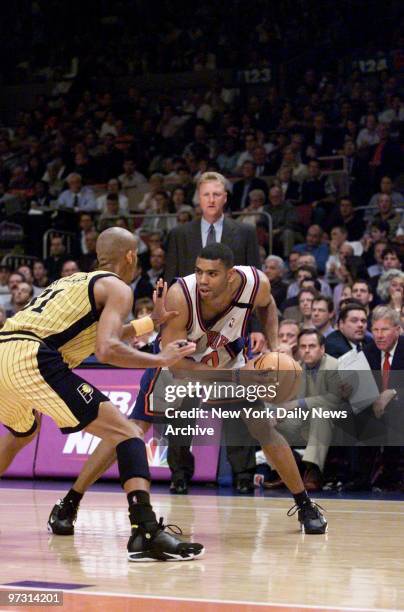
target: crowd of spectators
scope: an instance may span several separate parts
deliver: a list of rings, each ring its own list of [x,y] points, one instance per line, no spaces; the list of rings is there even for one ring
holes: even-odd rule
[[[324,24],[326,13],[312,3],[264,2],[236,3],[230,13],[224,6],[179,10],[174,0],[161,4],[160,18],[169,13],[173,17],[160,28],[148,17],[154,3],[122,3],[116,16],[109,13],[109,3],[94,3],[94,15],[103,27],[95,32],[90,51],[86,40],[78,41],[81,25],[69,39],[69,20],[58,19],[52,33],[66,43],[53,53],[68,57],[79,56],[78,76],[69,92],[39,97],[33,109],[17,111],[15,123],[0,128],[0,248],[5,257],[0,268],[0,323],[19,310],[53,280],[80,271],[92,271],[97,264],[95,246],[99,231],[116,224],[136,232],[139,242],[139,264],[133,286],[136,313],[140,303],[147,312],[156,280],[164,274],[167,242],[170,230],[202,216],[195,187],[200,174],[210,169],[224,174],[229,197],[226,213],[256,228],[263,269],[271,282],[282,325],[280,338],[297,350],[298,330],[314,328],[326,337],[325,351],[336,358],[347,348],[371,335],[371,314],[376,305],[389,305],[398,315],[404,330],[404,217],[402,132],[404,109],[399,57],[392,52],[400,34],[394,28],[390,38],[392,63],[365,73],[352,64],[347,73],[309,62],[298,79],[281,90],[275,80],[254,89],[240,85],[236,78],[230,87],[217,77],[204,89],[177,91],[155,95],[130,86],[126,92],[97,88],[90,77],[202,69],[220,67],[265,67],[269,56],[274,63],[287,59],[287,49],[296,52],[304,48],[317,23],[334,51],[344,40],[334,41],[350,2],[335,3],[333,29]],[[35,67],[22,62],[28,47],[18,46],[8,79],[25,78],[27,68],[39,75],[52,14],[68,3],[32,2],[32,18],[36,24]],[[341,305],[350,299],[366,311],[366,323],[359,332],[344,324]],[[127,11],[134,9],[142,27],[132,37]],[[207,29],[211,23],[220,24],[213,48],[208,44]],[[64,64],[54,55],[49,70],[60,73]],[[101,54],[99,47],[107,31],[111,35]],[[18,45],[18,37],[9,37],[1,44]],[[43,233],[52,231],[43,254]],[[239,36],[240,19],[248,36]],[[119,53],[115,47],[117,32],[120,36]]]

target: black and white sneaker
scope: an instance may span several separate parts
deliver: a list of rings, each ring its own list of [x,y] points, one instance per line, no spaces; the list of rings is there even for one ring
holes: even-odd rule
[[[325,534],[328,530],[328,524],[321,511],[323,508],[314,502],[310,501],[299,508],[297,505],[293,506],[287,513],[288,516],[293,516],[298,510],[298,519],[301,525],[301,531],[305,534]]]
[[[72,501],[68,500],[60,499],[53,508],[48,519],[47,527],[49,532],[58,535],[74,535],[74,525],[76,521],[79,506],[74,504]]]
[[[167,533],[166,529],[171,529],[176,526],[169,525],[165,526],[161,517],[159,523],[149,531],[140,524],[132,528],[132,534],[129,539],[127,547],[128,551],[128,560],[131,562],[143,562],[166,561],[172,562],[183,561],[187,561],[199,558],[204,554],[204,549],[203,544],[183,542],[173,535]],[[179,528],[178,534],[183,534]]]

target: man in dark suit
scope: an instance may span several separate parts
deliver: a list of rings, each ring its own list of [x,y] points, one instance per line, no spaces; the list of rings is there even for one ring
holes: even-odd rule
[[[243,178],[234,184],[231,200],[231,210],[236,211],[243,210],[248,204],[248,196],[251,190],[260,189],[268,196],[268,186],[266,182],[255,175],[256,167],[254,162],[247,160],[242,164],[242,172]]]
[[[400,335],[401,330],[399,313],[387,306],[377,306],[372,313],[372,331],[374,338],[364,349],[364,354],[371,368],[380,390],[380,395],[373,404],[356,416],[357,434],[361,444],[357,449],[357,468],[353,478],[345,487],[348,490],[369,489],[373,486],[388,488],[396,488],[404,485],[398,470],[400,459],[400,452],[404,446],[404,419],[403,408],[404,392],[402,374],[404,367],[404,336]],[[382,453],[379,445],[383,446]]]
[[[370,342],[370,338],[366,337],[367,323],[367,313],[366,308],[358,303],[350,303],[340,311],[337,322],[338,329],[327,336],[325,344],[325,352],[333,357],[338,358],[354,348],[361,349]]]
[[[257,238],[254,227],[247,224],[237,223],[229,218],[225,218],[223,213],[227,200],[224,176],[214,172],[208,172],[201,176],[198,183],[199,199],[202,212],[202,219],[193,221],[178,226],[169,233],[166,257],[165,280],[169,283],[176,277],[186,276],[194,272],[195,261],[202,248],[211,243],[218,242],[228,245],[233,251],[235,265],[250,265],[260,268],[260,262]],[[187,482],[191,479],[193,471],[193,457],[188,446],[170,446],[168,454],[168,462],[173,475],[172,492],[187,493]],[[235,480],[239,492],[246,493],[253,488],[252,481],[255,464],[254,445],[247,442],[245,447],[230,447],[228,453],[233,455],[232,462]],[[250,335],[252,352],[259,352],[263,349],[265,341],[257,320],[254,320],[254,330]],[[246,428],[246,439],[249,434]]]

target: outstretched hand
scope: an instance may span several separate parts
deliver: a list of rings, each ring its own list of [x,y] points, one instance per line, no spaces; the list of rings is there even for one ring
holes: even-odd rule
[[[162,280],[164,279],[159,279],[156,284],[156,288],[153,293],[153,299],[154,307],[151,316],[152,320],[158,325],[161,325],[172,319],[177,316],[178,316],[179,312],[177,311],[166,311],[165,304],[167,292],[167,283]]]

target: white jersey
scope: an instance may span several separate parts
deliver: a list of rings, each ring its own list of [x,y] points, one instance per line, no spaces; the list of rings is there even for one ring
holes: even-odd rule
[[[187,339],[196,343],[196,352],[192,355],[192,359],[219,368],[240,367],[247,362],[246,352],[247,348],[246,327],[253,308],[254,302],[259,286],[259,276],[256,268],[249,266],[233,266],[241,280],[240,286],[231,303],[224,310],[209,321],[204,321],[202,315],[201,300],[196,281],[196,275],[192,274],[185,277],[177,279],[184,293],[188,306]]]

